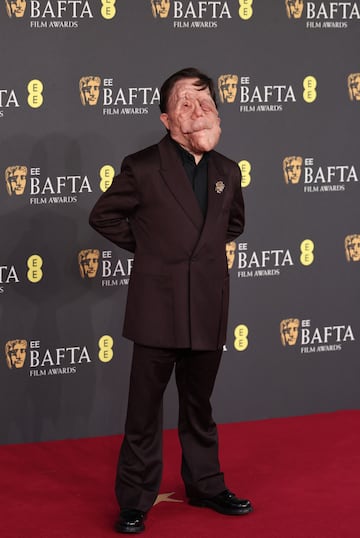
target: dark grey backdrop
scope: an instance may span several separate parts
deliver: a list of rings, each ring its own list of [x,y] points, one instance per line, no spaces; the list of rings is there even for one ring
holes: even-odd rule
[[[312,413],[359,407],[359,261],[346,260],[344,245],[346,236],[360,234],[359,209],[359,101],[349,99],[348,75],[359,73],[359,2],[350,2],[350,7],[329,13],[328,2],[304,2],[301,18],[288,19],[284,1],[270,0],[205,2],[171,1],[168,17],[154,18],[149,0],[83,1],[79,7],[67,2],[65,12],[58,13],[58,1],[35,3],[27,0],[23,17],[8,17],[4,0],[0,6],[0,97],[0,213],[1,217],[0,282],[0,398],[1,444],[116,434],[123,431],[132,345],[120,336],[131,258],[91,230],[86,219],[100,193],[101,168],[110,164],[117,172],[125,155],[157,141],[165,134],[159,120],[157,90],[168,75],[182,67],[195,65],[217,80],[226,73],[239,76],[235,101],[220,103],[223,132],[218,149],[238,162],[247,160],[251,180],[244,188],[247,213],[246,231],[236,244],[236,256],[231,272],[231,300],[227,343],[213,399],[216,421],[225,422]],[[95,106],[82,106],[79,94],[79,79],[88,75],[101,77],[99,99]],[[81,278],[77,254],[84,249],[100,250],[100,266],[94,279]],[[27,166],[25,191],[9,196],[5,179],[8,166]],[[298,184],[285,184],[282,161],[289,156],[303,157],[301,176]],[[279,326],[282,320],[299,319],[298,337],[294,345],[282,345]],[[5,345],[16,340],[25,348],[23,366],[8,368]],[[173,383],[166,394],[164,427],[176,426],[177,404]],[[28,98],[28,82],[36,80],[43,84],[43,104],[34,108]],[[303,98],[304,79],[310,75],[317,84],[315,94],[311,85],[308,102]],[[314,245],[312,264],[300,262],[309,239]],[[244,326],[247,340],[239,339],[239,325]],[[112,104],[103,97],[110,88],[113,92]],[[106,8],[112,18],[103,18],[100,7]],[[305,183],[310,174],[318,182]]]

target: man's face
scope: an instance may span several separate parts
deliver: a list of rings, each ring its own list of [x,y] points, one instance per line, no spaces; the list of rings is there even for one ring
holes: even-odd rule
[[[230,269],[234,266],[233,265],[235,258],[236,244],[235,242],[231,242],[226,244],[226,252],[228,269]]]
[[[99,81],[95,79],[91,79],[83,86],[82,90],[84,94],[86,103],[91,106],[92,106],[96,105],[99,97],[100,87]]]
[[[8,7],[9,5],[10,12],[10,16],[14,16],[13,15],[17,18],[19,18],[23,17],[26,7],[26,0],[6,0]]]
[[[360,99],[360,74],[354,74],[349,81],[349,86],[350,96],[352,100],[359,101]]]
[[[85,277],[89,278],[93,278],[96,276],[98,268],[99,260],[99,255],[98,251],[89,251],[85,256],[80,262],[83,270],[84,276]]]
[[[349,258],[353,261],[360,261],[360,235],[356,235],[352,237],[347,246],[349,254]]]
[[[8,192],[11,196],[13,194],[18,195],[22,195],[24,192],[26,184],[26,175],[27,171],[26,167],[20,166],[22,167],[17,167],[11,170],[8,169],[6,173],[6,180]]]
[[[22,368],[24,364],[26,358],[26,354],[27,342],[24,340],[14,341],[8,342],[6,356],[7,361],[9,368]]]
[[[299,182],[301,174],[302,159],[298,157],[294,158],[288,158],[284,164],[285,181],[293,184],[297,184]]]
[[[284,325],[283,330],[283,334],[285,342],[287,345],[291,346],[295,345],[298,337],[298,325],[299,327],[298,321],[293,320],[295,321],[289,321]]]
[[[227,77],[225,81],[222,83],[221,87],[221,91],[223,99],[223,102],[229,103],[233,103],[235,101],[237,90],[237,77],[233,76],[234,77]]]
[[[167,105],[167,112],[161,114],[160,118],[165,127],[170,131],[171,137],[175,140],[188,151],[194,155],[202,155],[204,152],[212,150],[218,142],[221,134],[220,121],[215,104],[211,96],[208,88],[200,89],[195,84],[197,78],[179,80],[174,86],[170,94]]]
[[[303,0],[286,0],[287,13],[289,18],[299,19],[302,15],[303,7],[304,7]]]
[[[170,0],[151,0],[153,14],[155,18],[156,17],[158,16],[161,18],[166,18],[168,15],[170,7]]]

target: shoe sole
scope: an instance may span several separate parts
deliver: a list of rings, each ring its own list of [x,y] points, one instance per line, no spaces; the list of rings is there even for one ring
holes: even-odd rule
[[[199,500],[201,501],[193,500],[189,500],[189,504],[193,506],[209,508],[215,511],[224,515],[245,515],[251,513],[254,509],[251,507],[247,509],[228,509],[219,507],[218,505],[207,500]]]
[[[120,526],[119,524],[119,526],[115,526],[115,528],[116,532],[120,533],[133,534],[138,534],[144,531],[145,530],[145,526],[143,525],[140,527],[136,528],[124,526]]]

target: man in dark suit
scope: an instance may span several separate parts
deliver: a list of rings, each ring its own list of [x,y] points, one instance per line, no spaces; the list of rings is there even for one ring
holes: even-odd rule
[[[243,232],[244,214],[240,169],[236,163],[213,150],[221,134],[213,81],[193,67],[176,72],[166,80],[160,90],[160,118],[168,133],[159,143],[125,158],[120,173],[94,206],[89,222],[97,231],[117,245],[135,253],[127,300],[123,335],[134,341],[134,347],[125,435],[120,452],[116,482],[116,494],[121,510],[116,530],[125,533],[143,532],[146,514],[156,499],[160,485],[162,466],[162,398],[174,366],[179,398],[179,434],[182,450],[181,472],[190,505],[210,508],[224,514],[237,515],[249,513],[253,508],[248,500],[238,498],[227,489],[219,466],[217,429],[213,419],[210,399],[219,365],[226,334],[229,282],[225,245]]]

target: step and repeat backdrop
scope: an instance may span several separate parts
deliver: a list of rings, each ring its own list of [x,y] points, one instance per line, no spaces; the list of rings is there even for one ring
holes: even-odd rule
[[[223,134],[217,149],[240,164],[247,219],[245,234],[226,248],[231,281],[231,299],[227,341],[213,399],[215,418],[219,423],[360,408],[360,349],[359,302],[360,242],[360,154],[359,150],[360,84],[359,32],[360,26],[360,1],[254,0],[47,0],[1,0],[0,5],[0,211],[1,219],[0,278],[0,443],[13,443],[117,434],[123,431],[132,345],[121,336],[125,301],[134,258],[101,237],[88,226],[88,214],[100,194],[108,188],[125,155],[159,141],[165,133],[159,118],[159,87],[170,74],[184,67],[195,66],[209,74],[216,83]],[[177,426],[177,397],[173,381],[167,390],[164,427]]]

